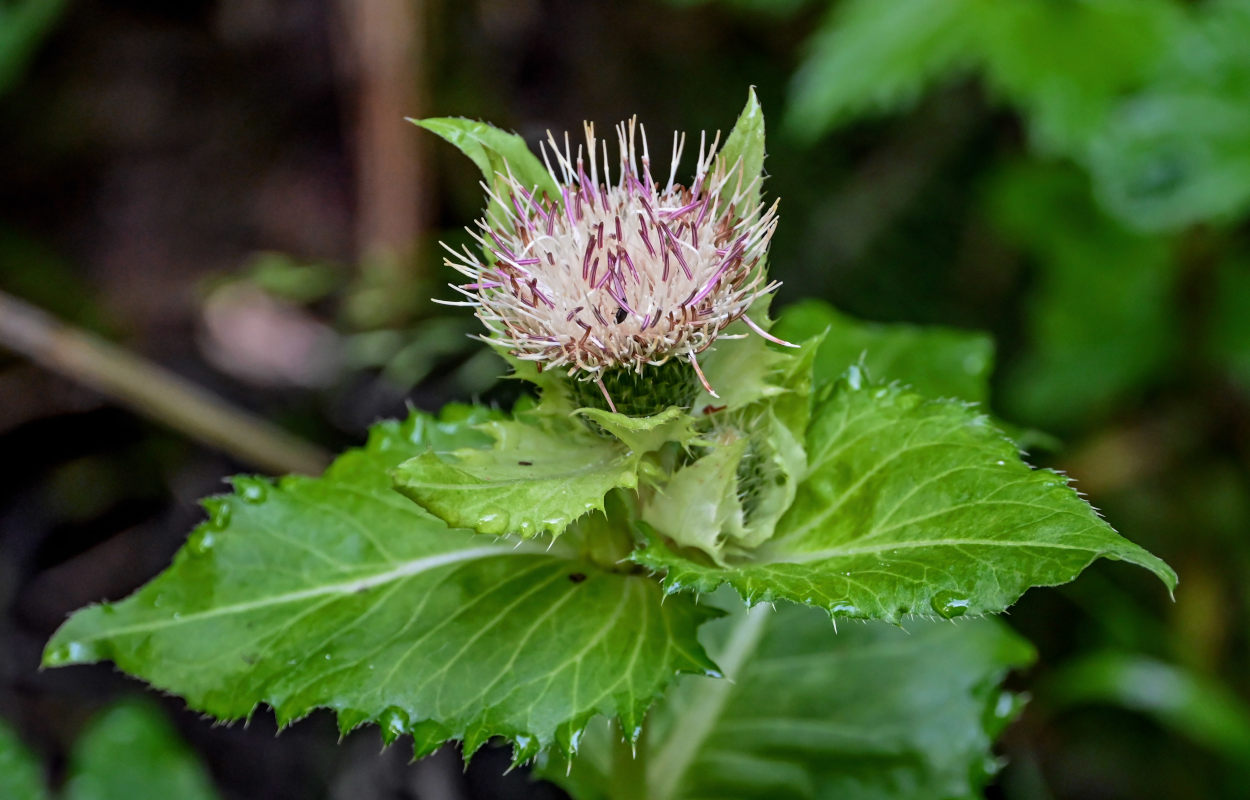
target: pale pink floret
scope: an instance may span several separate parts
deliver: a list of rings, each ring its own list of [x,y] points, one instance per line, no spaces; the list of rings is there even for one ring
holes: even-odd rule
[[[706,387],[696,359],[729,324],[740,318],[759,334],[777,342],[744,314],[755,300],[777,289],[777,282],[767,282],[763,261],[777,222],[776,206],[748,200],[760,178],[742,175],[739,164],[715,167],[716,138],[709,147],[701,136],[694,179],[689,188],[674,182],[685,139],[675,135],[670,173],[664,186],[653,180],[645,132],[632,121],[616,126],[619,154],[613,183],[606,141],[596,139],[592,124],[585,127],[586,144],[572,153],[566,133],[562,149],[550,134],[542,155],[561,196],[551,197],[506,175],[501,193],[486,189],[502,210],[469,231],[486,254],[454,250],[446,263],[471,279],[458,287],[490,332],[484,339],[503,346],[518,358],[536,362],[541,369],[566,368],[571,376],[600,383],[603,370],[619,367],[640,371],[678,357],[689,361]]]

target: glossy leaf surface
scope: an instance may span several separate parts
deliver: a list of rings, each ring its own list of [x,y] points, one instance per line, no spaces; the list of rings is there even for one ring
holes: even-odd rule
[[[491,534],[513,533],[527,539],[541,534],[558,535],[572,522],[590,511],[602,510],[605,495],[614,488],[634,488],[637,484],[638,454],[612,439],[596,436],[579,423],[568,418],[553,420],[561,425],[542,425],[519,421],[492,421],[482,428],[495,441],[490,448],[462,448],[451,452],[428,451],[400,465],[394,474],[396,488],[449,525]]]
[[[211,519],[199,527],[169,569],[123,602],[90,607],[75,614],[55,635],[44,656],[49,667],[111,659],[122,669],[220,719],[246,718],[260,703],[271,705],[284,725],[322,706],[336,710],[343,731],[369,721],[381,726],[387,740],[412,732],[418,754],[429,752],[448,739],[463,739],[468,753],[496,734],[513,740],[520,761],[549,745],[570,749],[580,728],[595,714],[618,716],[630,731],[639,725],[646,708],[677,672],[714,670],[695,638],[696,627],[717,612],[676,597],[663,603],[659,586],[648,577],[605,571],[564,550],[453,530],[390,488],[390,470],[431,445],[443,450],[481,442],[473,423],[490,416],[485,412],[457,410],[440,421],[416,413],[408,422],[377,425],[366,448],[344,454],[320,479],[290,477],[274,485],[255,479],[236,479],[236,493],[208,501]]]
[[[983,333],[940,327],[865,322],[843,314],[824,301],[806,300],[786,308],[779,318],[773,332],[792,341],[801,341],[827,331],[814,360],[814,380],[819,385],[836,380],[849,368],[861,363],[871,377],[880,382],[898,381],[929,397],[958,399],[984,403],[988,398],[989,378],[994,362],[994,345],[990,337]]]
[[[808,469],[793,505],[777,526],[777,534],[748,558],[723,569],[671,548],[658,536],[634,557],[642,564],[664,573],[667,590],[710,591],[727,582],[751,603],[779,598],[821,607],[834,615],[894,621],[909,615],[959,616],[1001,612],[1030,587],[1069,582],[1098,557],[1125,560],[1151,570],[1171,589],[1176,576],[1163,562],[1118,535],[1054,471],[1034,470],[1020,460],[1016,447],[982,416],[959,402],[930,400],[895,387],[861,385],[854,370],[847,380],[828,388],[816,406],[806,442]]]

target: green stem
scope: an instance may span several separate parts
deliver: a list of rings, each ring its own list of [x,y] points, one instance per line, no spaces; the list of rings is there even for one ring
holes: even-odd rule
[[[726,678],[704,680],[693,692],[680,717],[656,750],[657,756],[650,769],[648,791],[644,794],[650,800],[669,800],[674,797],[682,779],[715,726],[728,700],[733,687],[732,682],[759,645],[771,614],[770,606],[758,605],[746,611],[716,659]]]

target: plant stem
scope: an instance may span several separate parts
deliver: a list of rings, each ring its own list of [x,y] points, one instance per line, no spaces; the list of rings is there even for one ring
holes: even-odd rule
[[[161,422],[197,440],[220,449],[259,468],[270,471],[318,474],[330,460],[327,454],[319,448],[241,410],[162,367],[91,334],[63,322],[21,300],[0,292],[0,344],[51,370],[94,389],[141,414]]]
[[[705,680],[695,689],[681,716],[656,751],[658,756],[652,765],[646,797],[650,800],[668,800],[674,796],[682,779],[722,713],[733,687],[732,682],[756,649],[763,635],[772,610],[769,606],[761,604],[747,610],[732,632],[716,660],[726,677]]]

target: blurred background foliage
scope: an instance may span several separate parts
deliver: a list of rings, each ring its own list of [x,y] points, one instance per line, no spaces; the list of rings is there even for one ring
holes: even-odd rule
[[[1100,563],[1069,587],[1028,593],[1008,618],[1039,647],[1039,665],[1013,679],[1033,700],[1000,742],[1006,764],[991,798],[1243,798],[1250,773],[1250,43],[1250,0],[676,0],[600,3],[577,0],[246,0],[0,0],[0,289],[147,357],[256,415],[330,449],[358,441],[372,420],[472,396],[507,403],[520,391],[489,352],[469,339],[474,320],[427,299],[450,296],[435,241],[459,242],[481,199],[472,164],[401,121],[404,116],[459,115],[488,119],[536,141],[547,130],[577,130],[585,117],[607,125],[636,113],[662,141],[670,130],[726,129],[754,84],[770,121],[767,191],[784,201],[771,261],[783,305],[805,302],[792,324],[848,325],[816,300],[860,318],[963,330],[882,329],[882,341],[941,335],[967,360],[928,365],[959,387],[995,362],[990,408],[999,418],[1059,437],[1033,460],[1065,469],[1118,529],[1170,561],[1182,577],[1175,604],[1138,572]],[[254,466],[191,440],[0,349],[0,710],[16,731],[0,740],[5,776],[45,774],[71,798],[98,734],[82,733],[95,712],[137,688],[104,668],[37,673],[40,645],[71,608],[128,592],[163,567],[199,514],[193,499],[221,489],[220,476]],[[365,731],[337,746],[332,720],[317,715],[274,740],[272,719],[260,712],[247,728],[212,728],[166,700],[167,717],[207,766],[223,798],[558,797],[517,773],[500,780],[507,753],[484,752],[464,775],[452,752],[415,765]]]

